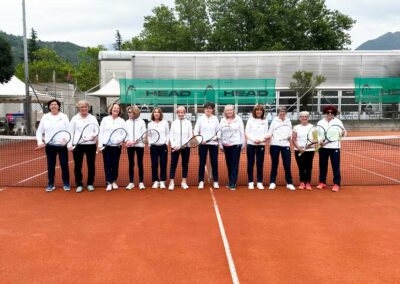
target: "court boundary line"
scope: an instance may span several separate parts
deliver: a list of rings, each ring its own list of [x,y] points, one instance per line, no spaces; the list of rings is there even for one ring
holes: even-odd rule
[[[400,167],[400,164],[397,164],[385,161],[378,159],[365,156],[361,155],[346,151],[346,154],[350,154],[355,156],[365,158],[363,159],[368,159],[373,161],[378,162],[385,164],[387,164],[393,166]]]
[[[5,170],[9,168],[10,168],[24,164],[28,163],[41,159],[45,158],[47,156],[42,156],[40,157],[26,161],[15,164],[1,168],[0,167],[0,171]]]
[[[348,166],[353,167],[358,169],[369,173],[372,174],[382,177],[386,179],[388,179],[397,183],[398,184],[400,184],[400,180],[394,179],[384,175],[379,174],[375,172],[370,171],[360,167],[354,165],[350,165]]]
[[[239,279],[236,270],[228,240],[223,224],[221,215],[219,211],[219,207],[214,194],[213,190],[210,186],[209,188],[212,199],[219,227],[220,232],[224,247],[225,253],[227,258],[231,276],[233,284],[240,284]]]

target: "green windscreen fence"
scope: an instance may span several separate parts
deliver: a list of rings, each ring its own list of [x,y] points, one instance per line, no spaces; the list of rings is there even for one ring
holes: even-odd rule
[[[144,79],[120,79],[120,101],[124,104],[170,105],[177,104],[203,104],[206,102],[214,102],[218,104],[254,104],[258,103],[267,104],[275,103],[275,79],[212,79],[190,80]]]
[[[400,103],[400,78],[355,78],[355,94],[356,102],[367,103]]]

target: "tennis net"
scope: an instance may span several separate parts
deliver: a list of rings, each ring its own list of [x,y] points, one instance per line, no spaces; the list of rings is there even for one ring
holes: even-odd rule
[[[341,160],[342,185],[387,185],[400,184],[400,136],[372,136],[368,137],[347,137],[342,140]],[[44,149],[34,151],[36,144],[35,137],[15,136],[0,136],[0,187],[12,186],[31,187],[43,187],[47,185],[47,164]],[[198,184],[198,176],[199,164],[198,149],[191,149],[188,183],[193,186]],[[120,163],[118,182],[121,187],[129,183],[128,172],[128,161],[126,148],[123,147]],[[95,186],[105,187],[105,179],[102,155],[98,154],[96,158],[96,169]],[[241,152],[238,185],[247,185],[247,164],[246,151]],[[151,169],[149,148],[145,147],[144,168],[145,184],[149,189],[151,186]],[[219,179],[221,186],[227,182],[227,172],[224,153],[219,152]],[[268,146],[267,145],[264,166],[264,183],[268,185],[270,176],[271,162]],[[318,154],[314,156],[312,183],[317,184],[319,175]],[[292,172],[294,183],[298,185],[299,179],[298,170],[293,152],[292,153]],[[285,185],[283,165],[280,161],[278,172],[277,185]],[[71,185],[74,184],[73,170],[74,166],[71,152],[69,158]],[[57,163],[56,176],[56,186],[61,186],[61,170]],[[176,183],[180,184],[181,170],[179,163],[176,175]],[[329,166],[328,177],[328,184],[332,184],[332,171]],[[135,184],[138,184],[138,171],[135,167]],[[86,177],[86,166],[84,161],[83,172]]]

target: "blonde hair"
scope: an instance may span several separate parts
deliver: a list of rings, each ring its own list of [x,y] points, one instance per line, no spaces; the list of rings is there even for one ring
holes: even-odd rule
[[[176,114],[177,113],[179,109],[183,109],[183,110],[186,114],[186,108],[183,106],[178,106],[176,110]]]
[[[235,119],[236,115],[235,113],[235,109],[234,105],[230,104],[226,105],[225,104],[223,115],[226,119],[227,118],[226,113],[226,112],[228,108],[232,108],[233,112],[233,116]]]
[[[138,106],[134,105],[135,106],[129,106],[127,109],[128,112],[132,112],[133,117],[135,118],[139,117],[139,116],[141,112],[141,111]]]
[[[307,111],[301,111],[299,114],[299,116],[305,116],[309,117],[310,115],[311,114]]]
[[[77,102],[76,107],[79,108],[83,106],[87,106],[89,109],[90,105],[89,102],[85,100],[81,100]]]

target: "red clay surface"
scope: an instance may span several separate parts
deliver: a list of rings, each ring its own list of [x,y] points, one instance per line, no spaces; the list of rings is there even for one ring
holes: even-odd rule
[[[207,189],[200,191],[192,187],[187,192],[177,188],[173,193],[163,190],[128,191],[122,190],[107,193],[103,190],[79,194],[58,190],[46,194],[42,189],[26,188],[8,188],[0,192],[0,253],[0,283],[232,283],[210,193]],[[241,283],[397,283],[400,278],[400,218],[400,186],[392,187],[343,187],[339,194],[328,191],[302,191],[290,192],[280,187],[275,191],[250,191],[241,187],[235,192],[222,189],[214,193],[217,200],[238,274]]]

